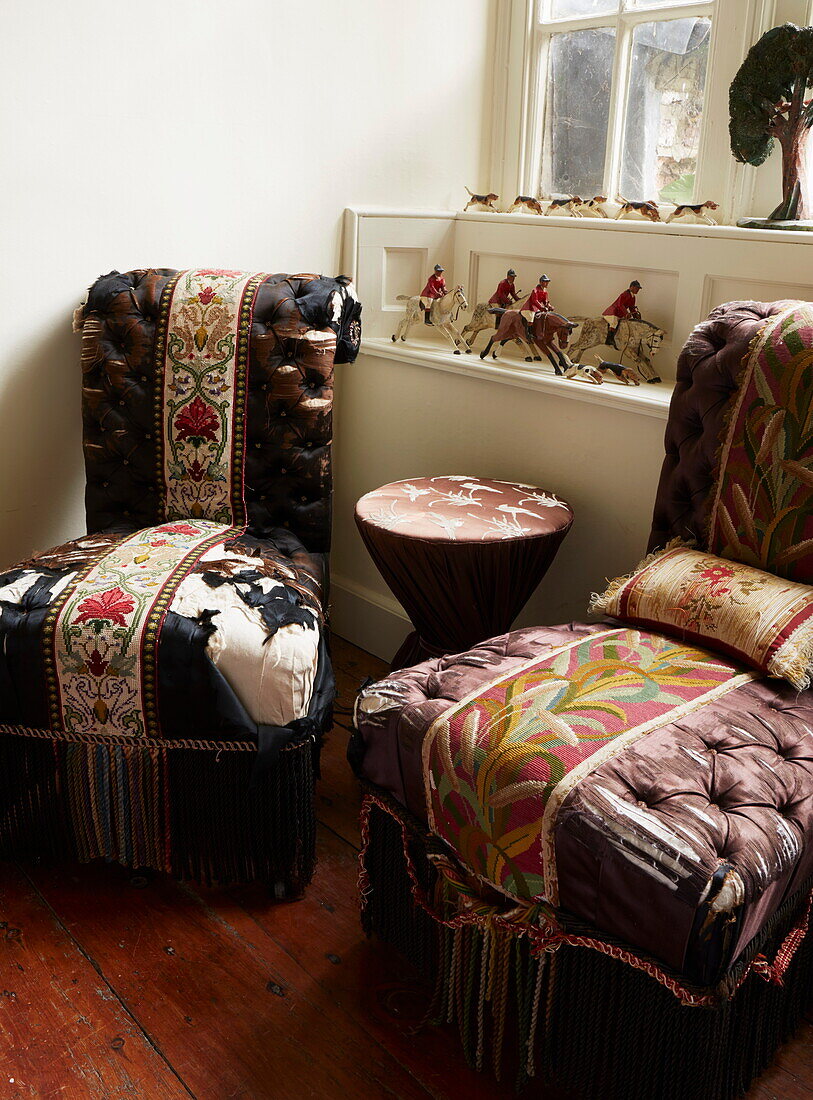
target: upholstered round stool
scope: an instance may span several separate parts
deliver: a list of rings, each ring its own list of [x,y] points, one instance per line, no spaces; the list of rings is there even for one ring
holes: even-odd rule
[[[434,656],[465,651],[479,642],[507,631],[545,574],[573,520],[571,507],[550,493],[528,485],[459,475],[419,478],[385,485],[361,497],[354,514],[361,534],[375,564],[415,626],[392,661],[395,670]]]

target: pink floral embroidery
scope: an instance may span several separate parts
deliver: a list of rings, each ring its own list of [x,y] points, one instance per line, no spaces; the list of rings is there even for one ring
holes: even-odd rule
[[[204,305],[211,303],[215,296],[214,290],[210,287],[207,287],[198,293],[198,300]]]
[[[165,525],[160,529],[166,533],[175,534],[181,534],[191,536],[196,536],[202,533],[199,530],[187,524],[178,523],[171,525]]]
[[[81,603],[78,609],[79,613],[74,620],[74,624],[94,620],[106,620],[121,626],[126,626],[125,615],[129,614],[135,609],[135,603],[132,597],[124,593],[121,588],[117,586],[99,595],[86,598]]]
[[[182,410],[176,418],[175,425],[178,440],[215,440],[220,423],[215,411],[197,395],[191,403]]]
[[[199,269],[196,274],[201,277],[207,277],[220,276],[236,278],[242,274],[242,272],[225,269]]]

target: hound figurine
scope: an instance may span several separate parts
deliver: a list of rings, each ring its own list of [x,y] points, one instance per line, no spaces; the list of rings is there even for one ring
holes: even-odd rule
[[[603,375],[609,372],[625,385],[640,386],[640,377],[636,371],[632,368],[619,363],[603,360],[597,353],[594,357],[596,365],[596,369]]]
[[[466,190],[470,197],[464,208],[464,212],[468,210],[471,206],[480,206],[487,210],[495,213],[499,212],[494,204],[499,199],[499,195],[494,193],[482,194],[476,194],[472,192],[466,186]]]
[[[526,213],[533,213],[539,215],[543,215],[543,210],[539,200],[531,196],[526,196],[518,195],[507,212],[512,213],[523,208]]]
[[[702,222],[706,224],[714,225],[718,224],[714,218],[710,216],[710,211],[715,211],[719,209],[719,204],[710,200],[708,200],[700,204],[685,204],[677,205],[674,211],[670,213],[666,220],[667,223],[687,216],[694,216]]]
[[[545,212],[546,215],[557,214],[576,217],[582,217],[581,208],[585,202],[578,196],[568,196],[561,198],[555,198],[551,200]]]
[[[608,200],[606,196],[596,196],[582,201],[579,212],[579,216],[597,216],[601,218],[609,218],[605,205]]]
[[[656,202],[652,200],[644,201],[632,201],[619,197],[618,201],[622,204],[616,216],[616,220],[623,218],[630,214],[637,214],[653,222],[661,222],[661,217]]]
[[[596,385],[602,385],[604,380],[602,373],[598,368],[591,365],[583,364],[575,364],[565,371],[565,378],[572,380],[582,381]]]

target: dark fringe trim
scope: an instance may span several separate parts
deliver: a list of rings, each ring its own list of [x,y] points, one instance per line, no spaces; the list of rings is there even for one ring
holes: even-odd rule
[[[813,999],[813,936],[792,936],[792,929],[805,927],[807,888],[788,900],[752,944],[724,986],[737,993],[713,1007],[687,1007],[647,973],[598,950],[561,943],[555,951],[536,953],[528,935],[509,935],[486,922],[455,923],[433,918],[417,901],[415,883],[423,897],[432,897],[437,873],[429,859],[423,830],[378,794],[369,811],[361,873],[363,926],[400,950],[424,976],[436,982],[430,1021],[456,1023],[468,1064],[479,1070],[489,1065],[499,1078],[513,1074],[519,1088],[537,1073],[587,1100],[732,1100],[770,1063],[778,1046],[789,1037]],[[793,947],[781,976],[766,963],[763,973],[753,960],[780,953],[788,942]]]
[[[190,747],[169,748],[157,741],[147,745],[90,744],[43,738],[0,736],[0,858],[89,859],[102,858],[128,866],[170,872],[175,878],[222,884],[260,880],[268,884],[277,897],[300,895],[312,877],[315,865],[314,746],[311,738],[283,749],[277,762],[251,785],[257,751],[204,751]]]

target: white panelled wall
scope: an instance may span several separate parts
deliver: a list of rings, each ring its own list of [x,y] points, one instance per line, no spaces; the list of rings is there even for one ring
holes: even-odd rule
[[[0,248],[5,287],[0,299],[0,565],[83,532],[79,344],[70,331],[72,312],[95,277],[116,267],[201,265],[337,273],[343,210],[351,200],[427,205],[456,203],[463,183],[484,176],[495,0],[416,0],[404,9],[372,0],[308,0],[308,4],[244,0],[143,0],[125,5],[98,0],[33,4],[0,0]]]

